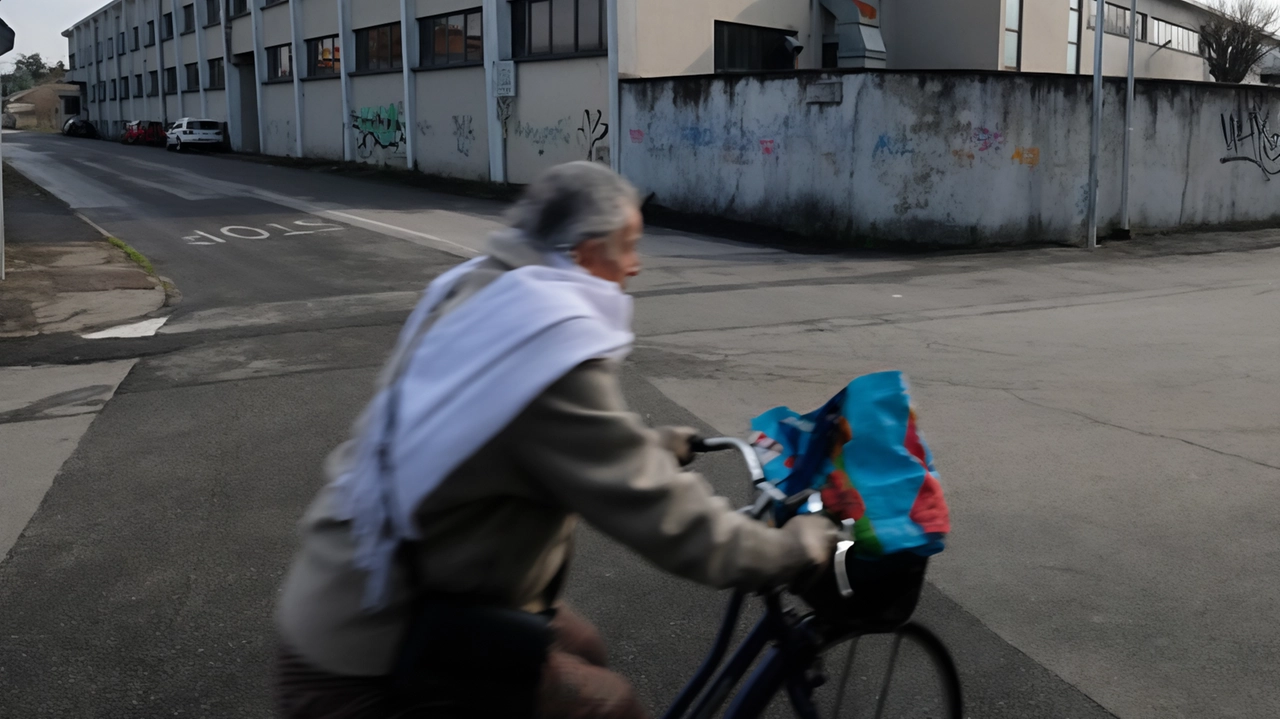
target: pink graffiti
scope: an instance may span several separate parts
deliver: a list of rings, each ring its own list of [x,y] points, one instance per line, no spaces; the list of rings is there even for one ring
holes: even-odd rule
[[[775,141],[772,139],[763,139],[759,141],[762,153],[766,155],[770,155],[774,153],[774,145]]]
[[[979,127],[973,131],[972,138],[973,142],[978,143],[978,151],[987,151],[993,149],[999,149],[1003,144],[1004,138],[1002,134],[984,127]]]
[[[634,143],[639,143],[643,142],[645,134],[643,130],[635,129],[631,129],[629,132],[631,141]]]

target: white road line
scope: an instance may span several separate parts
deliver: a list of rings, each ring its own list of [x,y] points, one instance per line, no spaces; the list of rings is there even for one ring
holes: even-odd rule
[[[153,336],[165,324],[169,317],[165,316],[118,326],[95,332],[81,335],[83,339],[132,338],[146,337]]]

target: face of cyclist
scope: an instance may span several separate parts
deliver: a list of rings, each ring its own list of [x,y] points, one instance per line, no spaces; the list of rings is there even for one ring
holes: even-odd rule
[[[624,289],[628,278],[637,275],[641,268],[641,262],[638,252],[638,243],[643,233],[643,221],[638,208],[630,208],[627,224],[607,237],[589,240],[582,243],[573,251],[576,262],[595,277],[614,282]]]

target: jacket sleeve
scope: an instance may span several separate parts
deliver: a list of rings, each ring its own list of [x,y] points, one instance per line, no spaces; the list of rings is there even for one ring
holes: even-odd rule
[[[672,453],[662,446],[658,433],[646,427],[638,416],[626,410],[614,362],[590,361],[574,369],[546,391],[509,427],[519,463],[557,502],[579,514],[592,525],[671,573],[715,587],[741,586],[752,588],[784,581],[814,562],[796,532],[774,529],[736,512],[725,498],[716,496],[708,482],[697,473],[681,471]]]

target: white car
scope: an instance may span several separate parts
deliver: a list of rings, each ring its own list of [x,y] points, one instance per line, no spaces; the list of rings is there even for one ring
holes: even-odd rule
[[[181,152],[184,148],[195,147],[217,147],[223,145],[224,139],[221,123],[207,119],[183,118],[173,124],[166,132],[166,149]]]

